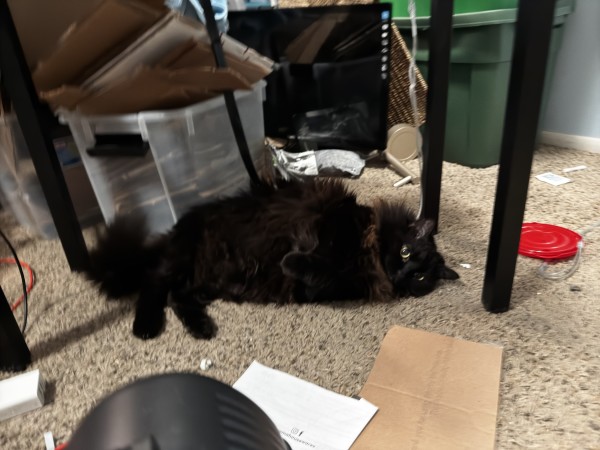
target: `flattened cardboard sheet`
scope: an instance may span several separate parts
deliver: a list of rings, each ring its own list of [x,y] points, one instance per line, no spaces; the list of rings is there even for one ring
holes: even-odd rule
[[[428,332],[396,326],[390,330],[383,340],[377,359],[360,396],[377,406],[379,410],[352,447],[352,450],[433,450],[459,449],[486,450],[494,448],[502,358],[502,348],[498,346],[471,342]]]
[[[87,15],[102,0],[8,0],[13,20],[29,67],[33,69],[39,60],[47,57],[54,49],[59,39],[72,23],[76,22]]]
[[[184,43],[192,37],[201,37],[206,35],[205,28],[200,26],[197,22],[188,19],[174,12],[170,12],[163,17],[118,55],[111,60],[81,84],[83,88],[90,89],[100,89],[131,74],[131,72],[141,66],[153,66],[171,49]]]
[[[210,67],[203,67],[173,71],[163,69],[143,67],[137,70],[131,76],[100,91],[91,93],[77,87],[64,87],[41,94],[41,97],[55,109],[62,107],[68,109],[76,108],[81,113],[91,115],[135,113],[144,110],[177,108],[202,101],[212,97],[226,90],[251,89],[251,85],[237,73],[229,69],[218,69]]]
[[[175,48],[164,56],[157,66],[166,67],[173,69],[179,69],[189,67],[214,66],[215,62],[213,53],[209,43],[192,39]],[[241,55],[237,52],[233,54],[225,54],[227,66],[240,74],[247,79],[250,84],[254,84],[267,76],[272,72],[273,66],[273,62],[267,59],[250,49],[246,50],[245,54]],[[232,49],[230,44],[227,48]]]
[[[32,75],[35,86],[40,91],[55,89],[63,85],[78,85],[94,72],[122,50],[133,40],[164,15],[164,11],[150,7],[142,3],[125,0],[105,0],[85,18],[71,26],[62,36],[58,45],[48,58],[40,61]]]
[[[220,36],[230,68],[216,69],[206,28],[199,22],[191,20],[165,8],[157,7],[149,0],[104,0],[87,17],[72,25],[64,35],[54,53],[39,63],[33,77],[41,99],[45,100],[53,109],[77,110],[85,114],[120,114],[152,109],[167,109],[189,105],[214,96],[221,92],[239,89],[250,89],[253,84],[268,75],[274,69],[272,61],[225,35]]]

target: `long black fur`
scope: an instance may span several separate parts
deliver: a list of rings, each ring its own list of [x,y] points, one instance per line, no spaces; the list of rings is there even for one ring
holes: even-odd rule
[[[216,332],[216,326],[205,310],[215,298],[238,302],[277,303],[335,301],[357,299],[382,300],[409,295],[424,296],[434,289],[439,279],[457,279],[458,274],[445,266],[443,257],[437,252],[432,234],[433,222],[416,219],[414,213],[400,204],[380,202],[370,207],[358,204],[355,196],[338,180],[314,180],[305,183],[295,182],[281,183],[277,186],[261,186],[234,197],[195,207],[185,214],[169,232],[163,235],[151,236],[140,219],[120,218],[110,225],[91,254],[91,268],[86,274],[110,297],[117,298],[139,292],[133,330],[136,337],[147,338],[157,337],[164,325],[164,311],[169,299],[175,312],[192,334],[201,338],[211,338]]]

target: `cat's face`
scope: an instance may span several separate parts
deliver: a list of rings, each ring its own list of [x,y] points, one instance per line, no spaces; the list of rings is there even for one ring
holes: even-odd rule
[[[382,236],[382,245],[381,252],[383,266],[394,287],[395,294],[399,296],[409,295],[414,296],[422,296],[428,294],[434,290],[440,279],[453,280],[459,278],[458,274],[446,266],[443,257],[438,253],[432,236],[433,222],[428,220],[418,220],[406,227],[391,228],[383,231],[386,235]]]

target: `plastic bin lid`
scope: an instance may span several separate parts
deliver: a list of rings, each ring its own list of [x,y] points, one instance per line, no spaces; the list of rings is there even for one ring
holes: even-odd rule
[[[582,236],[571,230],[555,225],[532,222],[523,224],[519,246],[519,254],[530,257],[542,259],[564,259],[572,257],[577,253],[577,245],[581,241]]]
[[[504,9],[487,10],[455,14],[453,16],[452,28],[456,28],[497,25],[508,23],[516,23],[518,10],[517,8]],[[554,25],[557,25],[565,21],[566,17],[574,11],[574,0],[557,0],[554,16],[555,20]],[[403,29],[407,29],[411,28],[411,24],[410,17],[394,17],[393,20],[398,28]],[[416,19],[417,28],[422,29],[427,29],[430,25],[430,16],[418,16]]]

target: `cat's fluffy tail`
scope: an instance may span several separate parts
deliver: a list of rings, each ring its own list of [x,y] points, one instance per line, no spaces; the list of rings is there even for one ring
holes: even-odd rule
[[[85,272],[88,278],[98,284],[100,290],[113,299],[129,295],[139,291],[148,273],[157,267],[163,255],[166,246],[167,236],[150,237],[145,220],[141,218],[127,217],[122,217],[117,219],[107,227],[106,232],[99,236],[97,245],[90,253],[90,268]]]

